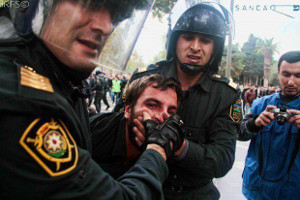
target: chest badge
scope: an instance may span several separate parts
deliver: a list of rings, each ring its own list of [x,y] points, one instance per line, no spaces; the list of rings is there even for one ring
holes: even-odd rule
[[[241,99],[239,99],[231,106],[230,110],[230,114],[229,115],[232,120],[232,121],[237,122],[239,122],[242,118],[242,103]]]
[[[19,142],[20,144],[30,155],[49,175],[53,177],[63,175],[71,171],[76,167],[78,159],[78,152],[76,144],[70,133],[64,123],[60,120],[55,120],[52,118],[38,118],[33,121],[28,127],[23,134]]]

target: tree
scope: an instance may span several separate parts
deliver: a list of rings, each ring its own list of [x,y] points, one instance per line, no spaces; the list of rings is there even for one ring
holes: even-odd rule
[[[156,54],[151,63],[155,63],[162,60],[166,59],[166,49],[164,48],[162,49]],[[166,39],[167,39],[165,35],[164,35],[160,38],[162,38],[162,42],[165,44],[166,43]]]
[[[248,41],[243,44],[242,51],[245,55],[243,62],[242,62],[245,67],[244,68],[241,79],[243,79],[245,85],[249,84],[253,85],[254,84],[260,85],[260,81],[263,77],[264,57],[265,56],[261,53],[257,53],[257,49],[259,45],[262,40],[260,38],[256,37],[252,34],[249,37]]]
[[[142,57],[135,51],[134,51],[131,56],[129,61],[128,62],[126,70],[126,72],[131,73],[133,73],[136,68],[141,68],[146,67],[145,63],[143,61]]]
[[[278,72],[278,64],[277,66],[278,61],[273,61],[271,65],[270,72],[269,81],[270,79],[269,84],[271,86],[277,86],[279,85]]]
[[[153,11],[152,12],[154,16],[159,18],[160,20],[165,14],[169,14],[174,5],[177,1],[178,0],[156,0],[156,1],[153,7]]]
[[[242,73],[245,66],[243,63],[244,57],[245,57],[245,53],[240,51],[239,44],[234,44],[232,48],[232,57],[231,68],[232,68],[231,72],[231,76],[234,82],[240,82],[240,78]],[[220,74],[225,75],[226,67],[227,48],[227,46],[225,46],[223,53],[221,65],[219,71]]]
[[[279,52],[277,50],[277,43],[273,44],[273,39],[275,38],[270,38],[272,39],[266,39],[262,42],[260,44],[258,50],[257,48],[257,53],[264,53],[264,87],[267,87],[268,85],[269,80],[270,68],[273,56],[275,52]]]
[[[155,63],[162,60],[166,59],[166,50],[164,49],[160,51],[153,59],[151,63]]]

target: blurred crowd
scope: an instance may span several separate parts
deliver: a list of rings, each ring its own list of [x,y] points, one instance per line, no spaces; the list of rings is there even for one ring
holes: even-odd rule
[[[106,106],[105,110],[107,110],[113,105],[110,105],[108,99],[107,101],[107,97],[111,99],[111,104],[118,102],[125,87],[130,78],[130,75],[107,74],[105,72],[101,71],[97,71],[94,73],[92,73],[86,81],[87,86],[88,90],[89,96],[86,101],[88,106],[89,112],[91,114],[100,113],[101,111],[101,104],[102,100],[103,102]]]
[[[266,87],[258,86],[250,85],[252,86],[247,85],[245,86],[239,86],[242,93],[241,94],[243,102],[243,108],[244,114],[249,114],[251,106],[254,100],[261,97],[274,94],[280,90],[280,88],[279,86],[275,87]]]

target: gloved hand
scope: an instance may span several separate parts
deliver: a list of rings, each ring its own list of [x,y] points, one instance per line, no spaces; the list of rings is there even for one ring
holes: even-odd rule
[[[182,122],[180,121],[180,117],[177,115],[175,115],[170,117],[162,124],[158,124],[152,120],[146,120],[144,123],[145,128],[146,132],[146,144],[150,144],[154,143],[157,144],[162,147],[165,151],[168,158],[172,157],[176,151],[178,151],[182,145],[184,140],[184,131],[182,127]],[[173,143],[173,148],[171,148],[170,141]]]

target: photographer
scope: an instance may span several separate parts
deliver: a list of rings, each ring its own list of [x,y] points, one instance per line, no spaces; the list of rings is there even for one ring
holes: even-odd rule
[[[254,101],[251,109],[251,113],[245,117],[243,121],[239,139],[244,141],[252,139],[251,141],[246,160],[243,176],[243,193],[247,199],[252,200],[268,199],[285,200],[285,199],[294,200],[299,199],[300,181],[300,155],[299,150],[300,140],[299,136],[300,120],[300,100],[299,96],[300,86],[300,51],[290,51],[281,56],[278,65],[278,76],[280,83],[281,89],[278,93],[258,99]]]

